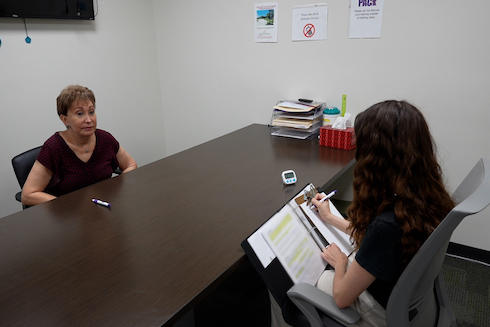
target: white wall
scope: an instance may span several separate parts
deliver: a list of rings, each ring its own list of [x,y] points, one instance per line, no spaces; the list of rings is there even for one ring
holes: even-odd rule
[[[382,38],[373,40],[356,40],[347,38],[349,19],[349,0],[325,0],[328,6],[328,37],[327,41],[291,42],[291,18],[293,5],[315,3],[307,0],[279,0],[279,21],[278,42],[271,44],[254,43],[253,22],[254,0],[229,1],[153,0],[155,12],[155,23],[164,109],[167,150],[171,154],[254,122],[268,123],[273,105],[277,100],[303,97],[326,101],[330,105],[340,106],[342,94],[347,94],[348,111],[356,114],[376,102],[391,98],[409,100],[425,113],[439,147],[440,158],[451,190],[455,188],[480,157],[490,158],[487,127],[490,117],[487,92],[490,86],[490,66],[488,62],[490,47],[486,33],[490,30],[490,21],[487,14],[490,10],[490,2],[482,0],[468,2],[439,0],[385,1]],[[482,214],[466,219],[455,233],[452,241],[489,250],[490,211],[486,209]]]
[[[481,156],[490,158],[486,127],[490,118],[486,93],[490,85],[490,66],[487,61],[490,45],[485,34],[490,28],[486,14],[490,9],[490,1],[475,0],[470,3],[439,0],[385,1],[382,38],[373,40],[352,40],[347,38],[349,18],[349,0],[325,0],[328,6],[328,37],[327,41],[291,42],[291,13],[294,5],[315,3],[304,0],[279,0],[279,25],[278,42],[271,44],[253,43],[253,9],[255,1],[196,0],[99,0],[99,14],[94,23],[28,21],[29,34],[33,40],[31,45],[24,44],[25,33],[22,22],[0,19],[0,37],[3,43],[0,49],[0,113],[4,127],[0,129],[1,147],[4,158],[0,163],[0,216],[19,210],[21,206],[13,200],[13,191],[18,189],[10,165],[11,157],[25,149],[36,145],[63,126],[56,119],[54,101],[61,88],[70,83],[86,84],[96,92],[100,127],[111,131],[140,163],[144,164],[193,146],[254,122],[267,124],[275,101],[303,97],[326,101],[330,105],[340,106],[342,93],[348,95],[348,111],[356,114],[372,104],[389,98],[409,100],[425,113],[439,147],[439,153],[449,187],[452,191]],[[452,237],[455,242],[489,250],[490,210],[466,219]],[[478,117],[469,122],[463,121],[467,117]]]
[[[10,161],[13,156],[33,147],[41,145],[53,132],[65,129],[56,113],[56,97],[67,84],[82,84],[92,89],[96,96],[98,127],[109,131],[118,139],[123,147],[135,158],[140,166],[161,158],[165,155],[165,135],[163,129],[163,115],[156,45],[151,1],[111,0],[99,0],[99,11],[95,21],[78,22],[74,21],[27,19],[27,29],[33,43],[26,45],[24,24],[21,19],[0,18],[0,36],[2,43],[0,50],[0,140],[2,157],[0,161],[0,218],[21,209],[21,205],[14,200],[14,195],[19,189]]]

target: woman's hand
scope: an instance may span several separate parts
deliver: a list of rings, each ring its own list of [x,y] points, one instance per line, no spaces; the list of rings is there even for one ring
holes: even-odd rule
[[[320,201],[324,196],[320,194],[317,194],[312,200],[312,204],[316,207],[322,220],[323,220],[328,223],[332,223],[330,221],[333,219],[338,218],[332,214],[330,208],[330,200],[328,200],[321,202]]]
[[[325,196],[318,194],[312,199],[312,203],[317,209],[321,219],[327,223],[348,234],[350,233],[350,222],[342,217],[335,216],[330,209],[330,199],[322,202],[319,201]]]
[[[343,269],[345,271],[348,261],[347,257],[334,242],[332,244],[323,249],[322,254],[321,254],[323,259],[329,263],[336,271],[339,267],[339,269]]]

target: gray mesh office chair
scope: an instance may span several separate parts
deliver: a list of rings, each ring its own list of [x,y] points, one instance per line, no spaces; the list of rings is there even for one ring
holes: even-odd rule
[[[415,326],[419,327],[450,326],[456,326],[455,317],[449,303],[441,270],[450,238],[454,230],[465,217],[479,212],[490,204],[490,177],[485,170],[490,168],[490,161],[482,158],[466,177],[453,194],[453,199],[457,204],[455,208],[451,210],[442,222],[429,237],[413,258],[397,282],[388,301],[386,313],[387,317],[387,327],[402,327]],[[308,319],[312,327],[331,326],[342,326],[352,324],[359,319],[358,313],[351,308],[339,309],[331,297],[317,288],[308,284],[297,284],[288,291],[288,295]],[[330,324],[323,324],[322,318],[317,309],[336,320]]]
[[[39,153],[42,147],[40,146],[22,153],[16,156],[12,160],[12,165],[17,179],[21,189],[22,189],[33,165],[36,160]],[[15,199],[21,203],[21,191],[15,194]],[[27,207],[23,205],[23,210]]]

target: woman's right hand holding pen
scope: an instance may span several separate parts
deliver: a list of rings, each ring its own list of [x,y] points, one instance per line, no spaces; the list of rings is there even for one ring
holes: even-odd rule
[[[320,218],[326,222],[331,224],[332,219],[333,219],[337,218],[331,213],[330,206],[330,200],[328,200],[320,201],[326,196],[323,194],[316,194],[316,196],[312,199],[311,203],[315,206],[320,216]]]
[[[312,204],[316,207],[321,219],[327,223],[349,234],[348,229],[350,225],[349,221],[342,217],[338,217],[333,214],[330,209],[330,200],[320,201],[325,196],[322,194],[317,194],[312,200]]]

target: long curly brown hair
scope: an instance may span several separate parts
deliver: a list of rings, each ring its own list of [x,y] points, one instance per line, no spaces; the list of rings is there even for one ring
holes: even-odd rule
[[[361,244],[369,224],[375,217],[389,208],[394,208],[396,218],[402,228],[402,237],[401,241],[403,256],[402,260],[405,265],[418,250],[425,240],[454,206],[454,203],[444,186],[441,169],[436,158],[435,145],[426,122],[421,112],[412,105],[404,101],[395,101],[391,100],[375,104],[356,117],[355,128],[357,147],[353,186],[354,193],[353,202],[347,211],[351,224],[353,239],[358,249]]]

